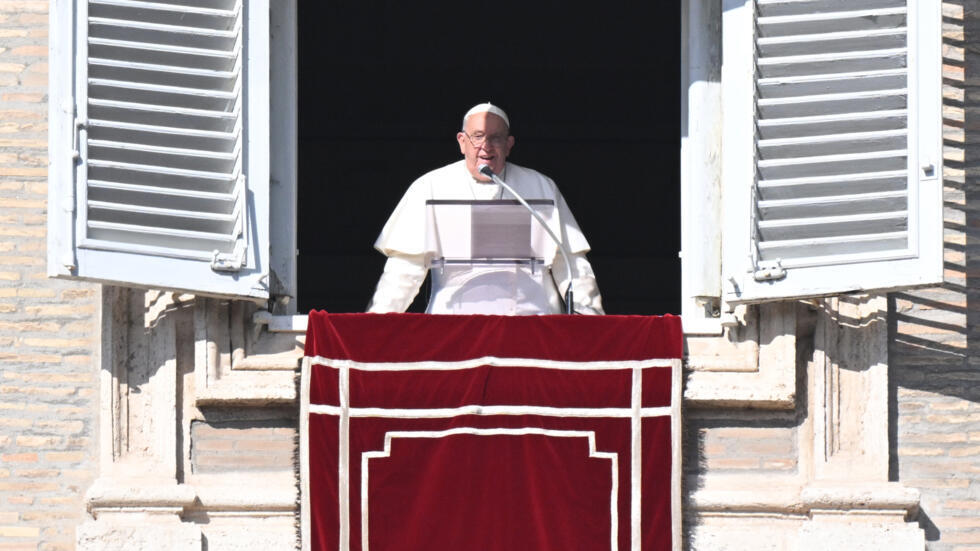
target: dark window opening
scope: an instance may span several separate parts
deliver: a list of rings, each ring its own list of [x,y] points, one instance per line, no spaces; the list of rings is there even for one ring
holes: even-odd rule
[[[680,186],[680,3],[670,2],[594,6],[554,2],[497,2],[494,6],[446,4],[438,8],[419,3],[344,1],[299,2],[299,209],[298,310],[302,313],[314,308],[337,312],[364,311],[385,262],[372,243],[407,186],[423,173],[461,158],[455,140],[462,114],[473,104],[490,100],[508,111],[516,144],[509,160],[538,170],[555,179],[592,246],[590,255],[608,314],[680,313]],[[426,301],[424,288],[412,309],[420,312]]]

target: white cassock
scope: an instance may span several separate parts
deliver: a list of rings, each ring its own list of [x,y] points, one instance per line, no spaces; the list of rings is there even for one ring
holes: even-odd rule
[[[425,174],[410,186],[388,220],[375,243],[375,248],[387,256],[388,260],[369,307],[368,312],[404,312],[412,302],[424,280],[431,258],[426,244],[427,200],[484,200],[513,198],[496,183],[476,181],[468,171],[464,159]],[[456,277],[434,269],[431,295],[426,312],[437,314],[491,314],[516,315],[554,314],[563,312],[561,300],[570,278],[564,263],[553,248],[549,258],[544,258],[545,270],[543,281],[533,281],[522,268],[471,269],[465,276]],[[603,314],[601,299],[592,269],[585,255],[590,247],[562,196],[551,179],[534,170],[507,163],[501,178],[525,199],[547,199],[555,202],[559,235],[571,253],[573,292],[576,312],[589,314]]]

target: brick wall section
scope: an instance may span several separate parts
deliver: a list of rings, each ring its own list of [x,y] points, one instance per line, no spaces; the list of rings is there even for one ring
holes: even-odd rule
[[[297,441],[298,435],[294,421],[274,422],[235,421],[215,423],[193,422],[191,428],[191,464],[194,473],[212,473],[253,471],[293,471],[297,450]]]
[[[980,0],[959,0],[943,3],[944,25],[945,252],[945,283],[942,287],[896,294],[890,296],[891,324],[890,350],[892,477],[923,492],[919,523],[925,530],[929,550],[980,551],[980,322],[980,165]]]
[[[48,2],[4,0],[0,3],[0,551],[41,550],[50,551],[74,549],[74,529],[84,515],[83,495],[96,473],[96,443],[98,411],[96,349],[98,345],[97,286],[50,280],[45,276],[46,248],[47,78]]]
[[[799,420],[795,412],[735,411],[689,410],[685,411],[685,430],[684,437],[685,455],[683,464],[686,475],[721,474],[740,474],[796,475],[798,467],[797,435]]]

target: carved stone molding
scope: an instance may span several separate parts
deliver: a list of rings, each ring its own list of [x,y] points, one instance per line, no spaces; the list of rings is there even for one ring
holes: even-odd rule
[[[779,302],[752,306],[740,306],[740,323],[726,330],[722,336],[690,336],[685,339],[687,375],[684,392],[685,405],[696,407],[752,407],[782,409],[790,409],[796,406],[796,302]]]
[[[772,477],[753,476],[740,476],[728,482],[728,489],[702,489],[691,492],[687,499],[688,511],[700,516],[764,515],[801,515],[812,517],[829,514],[833,515],[863,513],[876,516],[881,520],[904,522],[918,510],[919,491],[894,483],[836,485],[800,484],[798,480],[774,481]]]
[[[196,400],[197,405],[246,405],[291,404],[298,400],[297,389],[299,360],[302,356],[304,336],[301,332],[270,332],[268,324],[253,322],[257,307],[250,302],[200,298],[194,312]]]
[[[177,474],[177,443],[178,427],[175,413],[177,406],[179,335],[187,332],[192,316],[193,302],[186,302],[172,293],[148,292],[116,287],[103,287],[102,368],[100,375],[101,426],[100,467],[103,477],[123,478],[152,472],[156,478],[175,481]]]
[[[814,352],[809,372],[811,390],[809,394],[813,433],[813,478],[822,481],[843,481],[886,482],[888,478],[888,443],[887,302],[885,296],[849,295],[823,299],[818,310]]]

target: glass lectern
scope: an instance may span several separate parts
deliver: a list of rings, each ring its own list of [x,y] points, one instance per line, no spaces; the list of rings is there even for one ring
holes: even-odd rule
[[[556,256],[557,247],[540,223],[517,200],[427,200],[426,249],[432,283],[432,291],[427,309],[427,313],[522,315],[562,313],[561,300],[550,273],[550,267]],[[560,235],[553,200],[528,200],[528,204],[541,216],[556,234]]]

